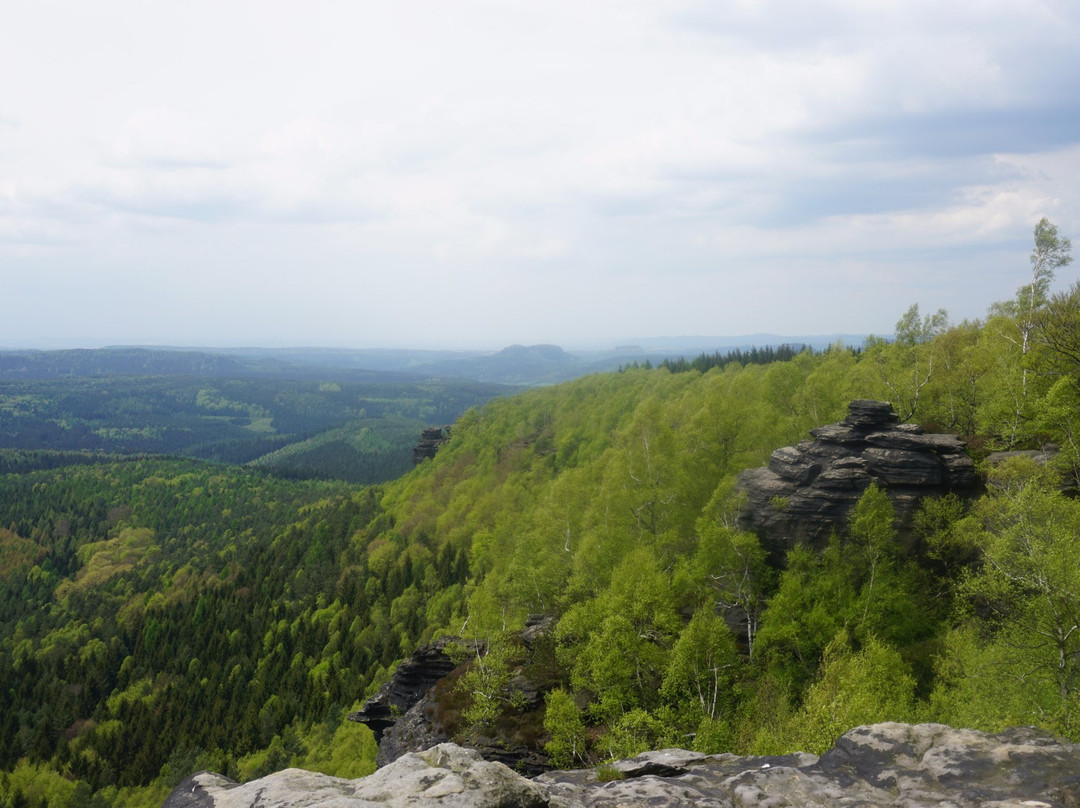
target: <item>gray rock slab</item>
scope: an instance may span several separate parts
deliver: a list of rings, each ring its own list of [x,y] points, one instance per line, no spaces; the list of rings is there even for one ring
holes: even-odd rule
[[[612,765],[622,778],[600,782],[594,769],[548,772],[530,780],[497,763],[486,761],[475,751],[444,743],[424,752],[408,754],[366,778],[346,780],[292,768],[242,785],[205,771],[187,779],[167,799],[163,808],[400,808],[420,806],[455,808],[611,808],[623,806],[750,808],[792,806],[828,808],[1075,808],[1080,805],[1080,748],[1041,730],[1022,727],[994,734],[936,724],[884,723],[852,729],[821,757],[800,753],[778,757],[711,756],[675,748],[650,752]]]

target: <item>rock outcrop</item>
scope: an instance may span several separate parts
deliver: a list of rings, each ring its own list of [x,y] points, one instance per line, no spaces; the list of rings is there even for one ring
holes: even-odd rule
[[[740,528],[758,533],[768,550],[778,556],[799,543],[822,545],[833,531],[843,533],[852,509],[869,485],[875,482],[886,490],[896,509],[898,530],[902,538],[907,536],[912,516],[921,498],[953,492],[966,496],[978,491],[980,484],[972,460],[966,453],[964,443],[955,435],[927,434],[916,424],[900,424],[889,402],[857,400],[850,403],[848,415],[843,422],[811,429],[813,439],[774,451],[767,467],[744,471],[737,485],[747,494],[747,504],[740,516]]]
[[[412,655],[401,662],[390,679],[375,696],[365,702],[359,711],[349,714],[347,719],[367,725],[372,730],[379,745],[378,765],[383,766],[408,752],[428,748],[451,738],[435,717],[434,705],[429,697],[433,687],[456,667],[445,649],[452,643],[464,643],[458,637],[444,637],[432,643],[418,648]]]
[[[485,761],[477,752],[448,744],[405,756],[368,777],[352,781],[291,769],[240,786],[218,775],[203,772],[186,779],[167,799],[163,808],[267,808],[370,808],[374,806],[444,806],[456,808],[534,807],[567,808],[613,808],[624,805],[647,805],[659,808],[698,805],[746,808],[765,806],[876,806],[880,808],[1075,808],[1080,805],[1080,748],[1037,729],[1019,728],[991,734],[933,724],[914,725],[887,723],[852,729],[821,757],[803,753],[774,757],[741,757],[728,754],[707,755],[675,749],[652,752],[613,765],[620,778],[600,782],[594,770],[548,772],[530,781],[498,763]]]
[[[377,766],[384,766],[410,752],[417,752],[449,740],[459,729],[455,722],[457,709],[447,703],[455,700],[452,680],[469,665],[477,648],[476,643],[453,636],[446,636],[418,649],[400,664],[386,684],[356,712],[349,714],[347,719],[366,724],[372,729],[379,747]],[[509,686],[515,693],[516,713],[490,729],[487,736],[471,735],[469,746],[480,752],[486,760],[501,762],[525,774],[536,774],[549,768],[547,757],[526,727],[542,723],[543,695],[529,677],[528,663],[515,667]],[[550,634],[553,623],[552,615],[531,615],[518,637],[527,657],[533,655],[539,642]],[[446,651],[452,643],[470,649],[470,658],[459,666]]]
[[[441,427],[428,427],[424,429],[420,441],[413,447],[413,464],[419,464],[425,460],[434,458],[440,447],[449,440],[451,429],[450,425]]]
[[[448,744],[440,744],[426,751],[410,754],[364,778],[349,780],[292,768],[240,785],[216,774],[201,772],[182,782],[165,801],[163,808],[350,808],[437,806],[448,808],[490,808],[501,807],[542,808],[551,804],[544,788],[517,774],[503,764],[486,761],[475,751]]]

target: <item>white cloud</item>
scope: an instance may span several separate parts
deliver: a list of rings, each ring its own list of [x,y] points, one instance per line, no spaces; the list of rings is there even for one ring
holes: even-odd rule
[[[188,342],[295,338],[299,342],[466,338],[489,344],[650,332],[887,330],[898,316],[896,298],[925,288],[942,298],[920,301],[976,317],[1001,289],[1011,294],[1010,266],[1024,261],[1033,221],[1048,214],[1068,233],[1078,233],[1077,172],[1079,9],[1063,0],[860,1],[618,2],[529,4],[499,1],[374,3],[194,2],[169,6],[114,0],[89,5],[47,0],[14,8],[0,33],[0,72],[13,77],[0,101],[0,280],[31,275],[48,278],[60,328],[87,335],[98,321],[79,310],[87,297],[62,293],[86,283],[146,314],[143,329],[168,322],[174,338],[193,322]],[[10,342],[34,324],[15,316],[0,331],[0,342]],[[350,304],[364,308],[363,326],[347,325]],[[439,304],[415,301],[428,288],[440,288]],[[46,302],[26,292],[24,311]]]

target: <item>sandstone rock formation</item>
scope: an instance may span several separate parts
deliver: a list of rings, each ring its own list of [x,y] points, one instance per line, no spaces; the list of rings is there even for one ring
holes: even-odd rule
[[[399,665],[387,683],[356,712],[350,714],[347,719],[366,724],[372,729],[379,747],[377,765],[383,766],[410,752],[420,751],[450,739],[457,729],[452,720],[445,726],[442,717],[447,711],[438,696],[441,689],[443,701],[450,700],[453,686],[447,679],[458,667],[446,650],[452,642],[476,652],[476,643],[447,635],[419,648]],[[525,724],[540,724],[543,695],[529,679],[525,664],[515,668],[510,687],[516,692],[517,714],[508,717],[509,731],[501,731],[497,725],[488,737],[472,737],[469,745],[479,751],[485,759],[503,763],[527,774],[536,774],[548,768],[549,763],[542,749],[523,740],[519,731]],[[531,615],[517,638],[528,652],[532,652],[539,641],[550,633],[553,623],[552,615]]]
[[[435,642],[417,649],[412,656],[402,661],[390,679],[375,696],[365,702],[360,710],[349,715],[347,719],[365,724],[372,730],[379,745],[378,765],[389,763],[409,751],[416,751],[449,740],[449,736],[435,718],[433,705],[427,697],[435,684],[453,670],[456,664],[446,653],[446,646],[453,642],[462,643],[459,637],[443,637]]]
[[[741,757],[727,754],[707,755],[677,749],[651,752],[614,765],[623,778],[599,782],[595,770],[549,772],[529,781],[500,764],[483,760],[477,752],[448,744],[405,756],[368,777],[352,781],[291,769],[242,785],[205,771],[189,778],[174,790],[162,808],[362,808],[406,806],[489,807],[611,808],[627,805],[757,808],[761,806],[876,806],[880,808],[1075,808],[1080,805],[1080,748],[1037,729],[1019,728],[991,734],[933,724],[912,725],[887,723],[851,729],[822,757],[799,753],[778,757]]]
[[[923,497],[955,492],[965,496],[975,493],[980,485],[972,459],[966,454],[964,444],[956,435],[926,434],[916,424],[900,424],[889,402],[857,400],[850,403],[848,415],[843,422],[811,429],[813,439],[774,451],[767,467],[744,471],[737,484],[747,494],[747,504],[740,516],[740,528],[758,533],[767,549],[776,556],[799,543],[822,545],[833,531],[844,532],[852,508],[873,481],[885,489],[895,505],[899,534],[905,538],[917,504]]]
[[[186,779],[166,799],[163,808],[369,808],[375,806],[444,806],[448,808],[482,808],[499,806],[529,808],[548,806],[550,802],[544,789],[501,764],[483,760],[479,753],[450,744],[442,744],[422,752],[409,754],[364,779],[348,780],[297,769],[289,769],[240,785],[216,774],[201,772]]]
[[[429,427],[424,429],[420,440],[413,448],[413,464],[418,464],[427,459],[433,458],[444,443],[449,440],[451,426]]]

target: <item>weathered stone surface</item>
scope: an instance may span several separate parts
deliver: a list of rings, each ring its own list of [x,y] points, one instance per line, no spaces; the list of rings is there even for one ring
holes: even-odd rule
[[[440,705],[445,704],[451,684],[439,685],[457,667],[446,653],[447,644],[456,643],[476,652],[478,644],[456,637],[443,637],[429,645],[423,646],[400,664],[390,680],[349,719],[368,725],[374,732],[379,748],[376,763],[382,767],[411,752],[417,752],[451,740],[460,727],[455,727],[453,710],[448,720]],[[550,767],[547,756],[537,744],[536,732],[517,732],[517,727],[527,725],[526,715],[532,713],[536,723],[542,722],[544,694],[520,666],[513,673],[509,687],[514,691],[518,722],[514,721],[495,727],[489,737],[470,734],[468,746],[477,751],[487,760],[500,762],[523,774],[534,775]],[[554,615],[530,615],[525,628],[517,635],[524,648],[532,651],[542,638],[549,635],[554,624]],[[455,674],[460,675],[467,662]]]
[[[810,430],[810,434],[817,440],[823,442],[844,445],[853,443],[857,443],[861,440],[858,432],[842,424],[834,424],[817,427]]]
[[[889,449],[870,446],[864,450],[862,458],[865,462],[865,467],[870,476],[887,486],[903,485],[908,486],[927,486],[938,487],[942,485],[944,478],[944,469],[940,460],[936,455],[916,450]]]
[[[376,762],[378,766],[384,766],[410,752],[420,751],[451,740],[450,735],[438,719],[436,703],[428,693],[412,706],[377,738],[379,746]]]
[[[424,429],[420,441],[413,447],[413,464],[418,464],[427,459],[432,459],[438,451],[450,438],[451,426],[429,427]]]
[[[1041,465],[1045,465],[1056,456],[1059,450],[1057,445],[1051,444],[1037,450],[1020,450],[992,452],[986,459],[992,466],[1014,457],[1026,457]]]
[[[525,627],[519,632],[519,636],[526,647],[532,648],[538,640],[552,631],[555,623],[555,614],[531,614],[527,617]]]
[[[297,769],[289,769],[240,785],[214,774],[200,773],[183,782],[167,799],[162,808],[342,808],[441,806],[445,808],[494,808],[498,806],[532,808],[551,805],[549,796],[543,788],[499,763],[487,762],[475,751],[449,744],[442,744],[422,752],[409,754],[369,776],[356,780],[347,780]]]
[[[784,480],[800,485],[808,485],[820,471],[820,465],[812,458],[802,453],[795,447],[784,447],[773,452],[769,462],[769,470]]]
[[[412,656],[402,662],[390,679],[377,694],[366,702],[360,710],[349,715],[347,719],[366,724],[374,732],[376,739],[382,745],[383,734],[396,724],[420,702],[434,685],[454,668],[455,664],[446,653],[446,646],[453,642],[464,643],[459,637],[443,637],[433,643],[417,649]],[[445,735],[438,740],[445,740]]]
[[[483,760],[478,753],[448,743],[403,757],[366,778],[352,781],[291,769],[242,785],[205,771],[187,779],[167,799],[163,808],[370,808],[377,806],[444,806],[455,808],[541,808],[614,808],[618,806],[717,806],[747,808],[792,806],[906,808],[1020,808],[1077,808],[1080,804],[1080,748],[1031,727],[991,734],[933,724],[886,723],[852,729],[821,757],[800,753],[778,757],[741,757],[727,754],[709,755],[675,749],[652,752],[613,765],[623,778],[599,783],[595,770],[548,772],[530,781],[500,764]]]
[[[899,419],[889,402],[865,399],[855,399],[849,405],[849,413],[843,423],[849,426],[860,427],[897,424]]]
[[[976,492],[980,484],[972,459],[966,454],[964,443],[955,435],[927,434],[916,424],[900,424],[889,402],[857,400],[850,403],[848,415],[842,423],[820,426],[810,431],[815,439],[773,451],[768,467],[748,470],[740,476],[739,487],[747,494],[747,504],[740,517],[740,527],[758,533],[767,549],[778,558],[797,543],[823,544],[832,532],[845,532],[851,510],[871,482],[879,484],[889,493],[897,512],[897,527],[901,540],[908,541],[911,519],[921,498],[955,492],[965,496]]]

